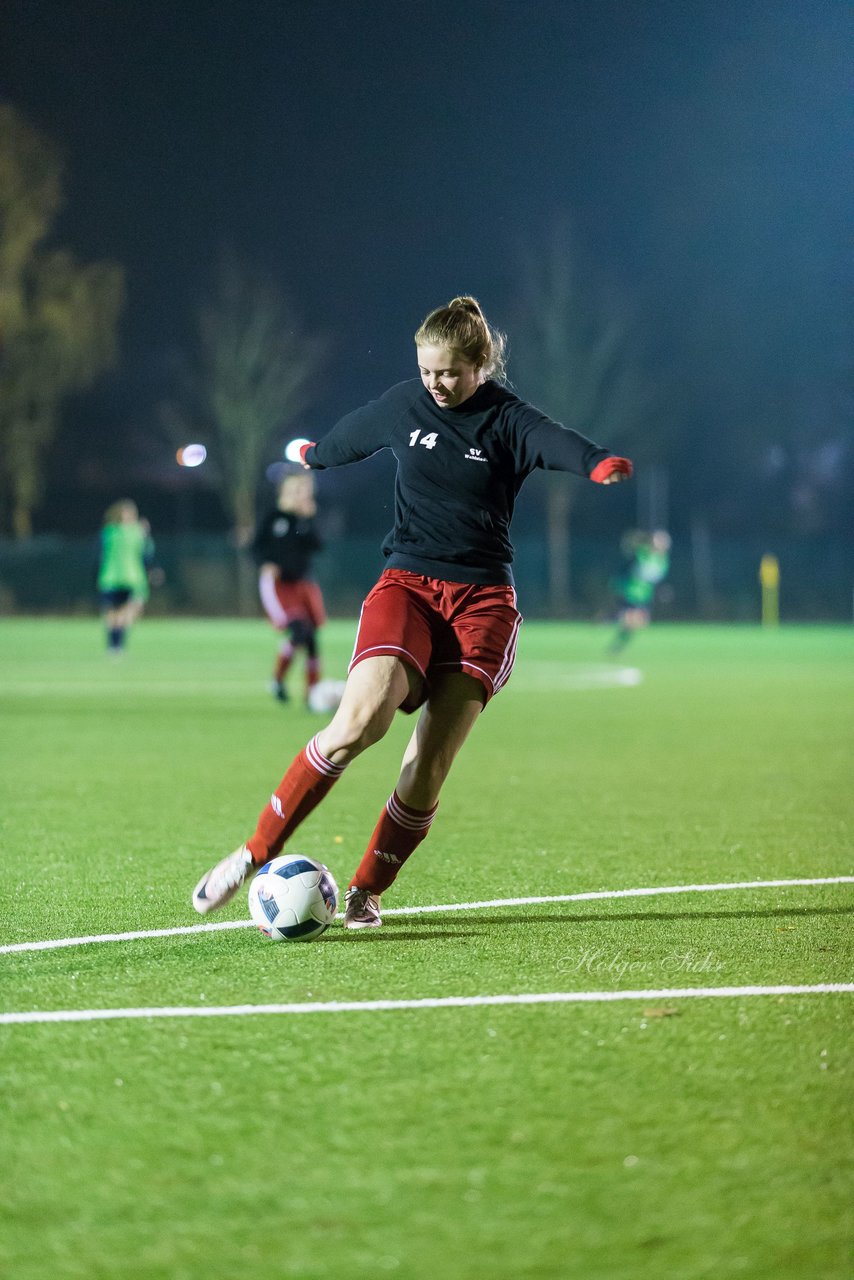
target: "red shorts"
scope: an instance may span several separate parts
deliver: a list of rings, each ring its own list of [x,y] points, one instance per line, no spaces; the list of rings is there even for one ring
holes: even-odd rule
[[[311,580],[283,581],[272,573],[261,573],[259,581],[259,594],[266,614],[274,627],[282,631],[295,621],[305,621],[317,629],[325,623],[326,617],[322,594],[317,584]]]
[[[350,670],[366,658],[384,655],[397,656],[423,675],[427,688],[440,672],[463,671],[481,681],[488,699],[500,690],[510,675],[515,660],[518,631],[522,621],[513,586],[465,584],[435,579],[404,570],[387,569],[364,601]]]

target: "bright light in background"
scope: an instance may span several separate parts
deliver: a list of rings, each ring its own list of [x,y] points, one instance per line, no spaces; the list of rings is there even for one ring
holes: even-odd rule
[[[286,446],[284,450],[284,456],[287,461],[294,463],[300,463],[302,460],[300,456],[300,449],[311,442],[305,438],[297,438],[290,441]]]
[[[205,446],[197,443],[191,443],[181,448],[177,451],[176,458],[179,465],[187,467],[196,467],[201,465],[205,461],[207,454]]]

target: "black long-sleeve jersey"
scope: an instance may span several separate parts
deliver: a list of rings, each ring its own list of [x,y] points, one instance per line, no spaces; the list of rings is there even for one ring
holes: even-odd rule
[[[450,581],[481,584],[512,583],[510,526],[516,497],[526,477],[537,468],[567,471],[586,476],[612,452],[559,424],[490,379],[458,407],[440,408],[418,379],[396,384],[378,399],[344,416],[323,439],[306,451],[305,460],[312,468],[325,469],[364,459],[383,448],[391,448],[397,460],[394,527],[382,543],[388,566]]]
[[[308,576],[312,559],[315,553],[323,548],[323,543],[318,535],[313,517],[302,517],[290,512],[274,509],[263,518],[257,528],[250,549],[256,564],[272,563],[277,566],[284,581],[298,581]]]

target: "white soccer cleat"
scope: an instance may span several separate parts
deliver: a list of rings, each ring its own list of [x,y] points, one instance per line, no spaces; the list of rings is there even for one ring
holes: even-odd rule
[[[345,902],[344,927],[352,929],[375,928],[381,926],[380,903],[380,896],[372,894],[368,890],[351,887],[345,892]]]
[[[257,868],[246,845],[242,846],[222,860],[204,876],[194,890],[192,897],[192,906],[202,915],[220,909],[232,899],[242,885],[252,877]]]

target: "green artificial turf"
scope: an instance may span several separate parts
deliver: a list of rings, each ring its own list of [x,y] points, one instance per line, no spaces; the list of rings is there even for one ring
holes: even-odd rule
[[[221,1276],[475,1278],[847,1277],[851,1269],[851,992],[553,1004],[448,1007],[0,1025],[0,1275],[26,1280],[69,1277],[192,1280]],[[450,776],[431,835],[384,899],[386,909],[659,887],[853,875],[851,782],[854,637],[849,629],[652,627],[615,662],[603,657],[608,632],[594,627],[526,623],[514,677],[486,712]],[[294,702],[282,707],[264,691],[275,640],[262,621],[142,621],[122,662],[108,663],[96,621],[8,620],[0,624],[0,944],[200,925],[188,897],[201,872],[246,837],[290,760],[323,722]],[[334,1003],[518,994],[851,983],[850,883],[495,905],[457,912],[387,915],[381,931],[348,935],[337,925],[312,945],[271,944],[249,927],[0,954],[0,1012]],[[326,862],[345,886],[391,787],[413,721],[399,716],[387,738],[354,764],[291,846]],[[355,628],[336,621],[324,633],[328,675],[343,675]],[[215,920],[246,919],[244,894]]]

